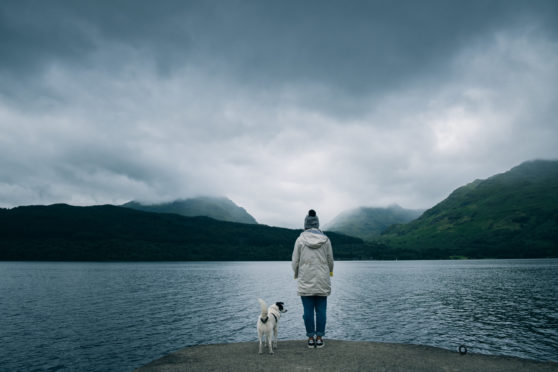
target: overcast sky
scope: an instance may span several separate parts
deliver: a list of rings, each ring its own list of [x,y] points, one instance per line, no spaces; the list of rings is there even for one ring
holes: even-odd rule
[[[502,172],[529,159],[558,159],[558,0],[499,1],[323,1],[150,1],[8,1],[0,1],[0,207],[64,202],[75,205],[118,204],[133,200],[157,202],[203,195],[226,196],[244,208],[262,224],[301,228],[307,209],[315,208],[323,225],[344,210],[362,206],[400,205],[405,208],[428,208],[443,200],[458,186]]]

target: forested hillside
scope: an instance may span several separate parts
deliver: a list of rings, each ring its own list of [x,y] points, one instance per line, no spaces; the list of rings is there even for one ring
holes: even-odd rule
[[[162,213],[172,213],[190,217],[194,217],[203,216],[212,218],[223,221],[256,224],[257,222],[245,209],[237,205],[229,199],[224,197],[198,197],[194,198],[177,200],[171,202],[155,204],[149,204],[133,201],[122,205],[125,207],[144,211]]]
[[[417,218],[422,214],[423,210],[411,210],[402,208],[399,206],[396,205],[385,208],[361,207],[343,212],[337,216],[327,225],[327,229],[333,231],[351,236],[358,237],[366,241],[374,241],[383,232],[389,227],[395,224],[402,224],[407,223]]]
[[[411,223],[392,227],[382,234],[381,240],[401,257],[426,258],[447,258],[453,256],[460,256],[476,258],[486,258],[558,257],[558,162],[538,160],[524,163],[503,174],[496,175],[485,180],[478,180],[457,189],[446,199],[427,211],[419,218]]]
[[[225,222],[205,217],[186,217],[177,215],[138,211],[133,209],[108,205],[100,206],[80,207],[59,204],[48,206],[34,206],[0,209],[0,260],[54,260],[103,261],[122,260],[126,261],[147,260],[290,260],[294,243],[301,231],[260,225]],[[329,232],[336,258],[352,258],[354,254],[362,254],[369,248],[359,239]]]

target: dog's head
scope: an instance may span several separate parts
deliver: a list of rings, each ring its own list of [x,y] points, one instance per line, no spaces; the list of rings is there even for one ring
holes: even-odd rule
[[[279,311],[283,313],[287,312],[287,309],[284,308],[284,303],[282,302],[276,302],[275,304],[279,310]]]

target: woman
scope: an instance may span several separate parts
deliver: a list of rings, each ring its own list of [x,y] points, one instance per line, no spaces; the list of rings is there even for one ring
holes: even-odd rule
[[[324,346],[323,337],[325,333],[327,302],[327,297],[331,292],[330,276],[333,276],[333,269],[334,263],[331,243],[328,238],[319,228],[319,220],[314,210],[310,210],[304,221],[304,230],[296,241],[292,256],[292,267],[294,271],[294,276],[298,281],[297,293],[301,298],[304,310],[303,318],[308,339],[308,348],[316,347],[320,348]]]

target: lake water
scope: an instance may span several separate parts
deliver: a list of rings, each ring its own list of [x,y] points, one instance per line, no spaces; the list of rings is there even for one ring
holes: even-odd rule
[[[259,313],[258,296],[269,302],[283,301],[289,311],[280,318],[279,339],[304,339],[301,301],[297,294],[289,262],[122,263],[50,263],[0,262],[0,369],[8,371],[60,370],[77,371],[125,371],[134,369],[166,354],[186,346],[201,344],[252,341],[257,352],[256,321]],[[516,356],[544,361],[558,361],[558,260],[474,260],[462,261],[336,262],[332,294],[329,298],[326,338],[421,344],[456,350],[460,344],[466,344],[470,352]]]

